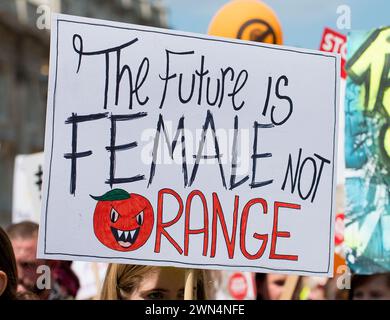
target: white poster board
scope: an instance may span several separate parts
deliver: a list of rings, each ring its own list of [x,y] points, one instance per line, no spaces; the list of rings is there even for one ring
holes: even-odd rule
[[[39,223],[41,210],[42,185],[43,179],[43,166],[44,156],[43,152],[25,155],[19,155],[15,157],[13,189],[12,210],[12,223],[17,223],[28,220]]]
[[[80,261],[74,261],[71,266],[72,270],[76,275],[79,280],[80,284],[80,288],[77,292],[76,300],[98,299],[105,278],[108,265],[105,263],[90,262]]]
[[[332,276],[334,210],[336,177],[339,56],[332,53],[255,43],[120,23],[55,14],[52,22],[50,72],[45,144],[45,170],[44,193],[39,242],[39,258],[65,259],[229,270],[325,275]]]

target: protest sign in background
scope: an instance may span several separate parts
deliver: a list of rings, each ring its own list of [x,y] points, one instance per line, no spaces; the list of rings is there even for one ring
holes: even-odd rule
[[[256,293],[255,273],[247,272],[233,271],[229,271],[224,270],[220,271],[208,271],[212,273],[208,276],[212,279],[207,285],[207,289],[210,291],[211,295],[209,298],[217,300],[256,300],[257,291]]]
[[[322,51],[339,53],[341,56],[341,75],[342,79],[346,79],[347,75],[345,69],[346,58],[347,46],[347,37],[344,35],[330,28],[326,27],[323,32],[321,41],[320,46],[320,50]]]
[[[390,271],[390,235],[388,231],[390,227],[390,138],[389,119],[390,111],[389,78],[390,63],[389,58],[389,45],[390,27],[365,32],[351,32],[348,37],[348,56],[346,68],[348,74],[345,105],[345,110],[346,194],[346,220],[345,241],[348,247],[347,260],[349,267],[356,273],[367,274]]]
[[[26,155],[19,155],[15,157],[15,159],[13,193],[13,199],[12,222],[16,223],[27,220],[39,223],[41,210],[42,185],[43,177],[43,167],[44,155],[42,151],[41,153]]]
[[[55,15],[52,25],[51,58],[45,148],[45,173],[44,194],[39,242],[39,256],[47,258],[91,260],[214,269],[326,275],[333,274],[337,132],[339,57],[332,53],[269,45],[62,15]]]
[[[77,293],[76,300],[94,299],[98,298],[105,278],[108,265],[105,263],[77,261],[74,261],[71,266],[72,270],[78,278],[80,282],[80,287]]]

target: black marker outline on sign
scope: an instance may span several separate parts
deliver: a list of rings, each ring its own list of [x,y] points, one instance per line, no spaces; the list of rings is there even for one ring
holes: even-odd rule
[[[47,192],[45,211],[44,255],[50,255],[73,256],[82,257],[86,257],[102,259],[118,259],[134,261],[166,262],[183,265],[212,266],[228,268],[232,268],[255,269],[260,271],[262,269],[274,271],[288,272],[289,271],[307,273],[328,274],[330,268],[332,252],[331,250],[333,238],[333,232],[329,233],[328,262],[328,266],[326,271],[319,271],[292,269],[271,268],[258,265],[253,266],[247,265],[229,265],[217,264],[195,263],[188,263],[180,261],[170,260],[142,259],[127,257],[113,257],[86,255],[55,252],[48,252],[46,248],[47,234],[47,213],[49,197],[53,153],[54,137],[55,102],[57,82],[58,60],[58,40],[59,22],[63,22],[97,26],[128,30],[151,33],[161,34],[171,36],[226,43],[249,46],[260,47],[272,50],[278,50],[298,53],[303,54],[322,56],[334,59],[334,65],[335,69],[334,76],[334,114],[333,137],[333,151],[332,176],[331,211],[333,207],[334,197],[333,186],[334,188],[335,152],[336,130],[337,109],[336,111],[337,100],[337,60],[336,56],[324,53],[320,53],[303,51],[279,47],[272,47],[252,42],[244,43],[214,38],[205,38],[200,36],[190,35],[183,35],[167,32],[152,30],[146,30],[134,28],[114,26],[110,25],[77,21],[62,19],[57,19],[56,42],[56,55],[55,80],[52,104],[53,110],[52,124],[51,147]],[[332,224],[332,212],[330,212],[330,231]]]

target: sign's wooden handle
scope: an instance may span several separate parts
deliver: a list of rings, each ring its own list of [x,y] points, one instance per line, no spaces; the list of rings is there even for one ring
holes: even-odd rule
[[[295,290],[297,286],[299,278],[300,277],[295,275],[292,275],[288,276],[285,284],[283,289],[283,293],[281,295],[279,300],[291,300],[293,296]]]
[[[197,290],[196,285],[197,287],[196,271],[193,269],[186,269],[185,276],[184,298],[184,300],[196,300],[196,294]]]

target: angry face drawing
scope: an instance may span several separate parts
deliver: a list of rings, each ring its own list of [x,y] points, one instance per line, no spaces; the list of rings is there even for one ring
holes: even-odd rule
[[[94,232],[99,241],[106,246],[111,249],[119,251],[133,251],[143,246],[150,236],[154,222],[154,215],[152,206],[146,198],[140,195],[132,193],[130,194],[124,190],[120,189],[114,189],[101,196],[90,196],[94,199],[98,201],[95,208],[93,221],[94,227]]]

